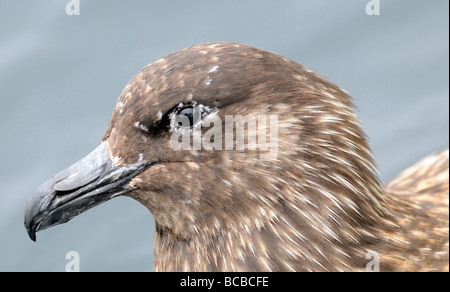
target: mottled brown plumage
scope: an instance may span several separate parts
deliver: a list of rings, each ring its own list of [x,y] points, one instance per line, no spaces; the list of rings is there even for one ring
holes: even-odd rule
[[[404,239],[409,243],[405,249],[403,262],[398,264],[398,270],[431,271],[449,271],[449,167],[449,150],[426,157],[401,173],[384,187],[385,195],[395,215],[397,223],[402,229]]]
[[[144,68],[126,86],[120,97],[103,140],[114,165],[124,166],[147,161],[154,164],[133,178],[127,186],[133,189],[126,194],[146,206],[154,216],[156,223],[154,254],[154,271],[364,271],[369,261],[366,256],[369,251],[379,253],[381,271],[429,271],[448,270],[448,151],[401,175],[382,190],[370,149],[350,98],[344,91],[309,69],[276,54],[244,45],[229,43],[209,43],[185,49],[167,56]],[[170,144],[172,114],[180,104],[205,106],[223,121],[226,115],[276,115],[278,119],[278,153],[266,162],[260,159],[261,150],[173,150]],[[245,127],[246,137],[252,129]]]

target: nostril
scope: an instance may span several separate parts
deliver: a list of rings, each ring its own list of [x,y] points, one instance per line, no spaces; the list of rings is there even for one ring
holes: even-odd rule
[[[55,197],[63,197],[67,195],[72,194],[75,192],[76,192],[82,188],[84,186],[81,186],[75,189],[71,190],[60,191],[56,190],[55,195]]]

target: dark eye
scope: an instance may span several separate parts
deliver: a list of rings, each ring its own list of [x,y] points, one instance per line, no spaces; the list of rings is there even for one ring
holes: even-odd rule
[[[188,106],[178,110],[175,117],[175,124],[179,126],[180,127],[187,128],[191,128],[198,123],[201,119],[201,110],[192,106]]]

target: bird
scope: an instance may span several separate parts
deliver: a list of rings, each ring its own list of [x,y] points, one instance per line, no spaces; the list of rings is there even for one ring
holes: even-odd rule
[[[127,196],[137,200],[149,210],[155,219],[154,252],[154,271],[365,271],[376,269],[380,271],[449,271],[449,150],[435,153],[416,163],[385,185],[381,184],[373,155],[349,94],[316,72],[276,53],[239,43],[217,42],[197,45],[170,54],[145,67],[130,80],[119,97],[106,132],[99,146],[84,158],[44,182],[30,198],[25,211],[25,226],[31,239],[36,241],[36,232],[66,222],[85,211],[117,196]]]

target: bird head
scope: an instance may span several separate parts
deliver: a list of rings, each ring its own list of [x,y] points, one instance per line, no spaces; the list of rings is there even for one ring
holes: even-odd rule
[[[345,92],[313,71],[274,53],[243,45],[231,43],[209,43],[188,48],[169,55],[143,68],[126,86],[119,98],[107,130],[100,145],[83,159],[46,181],[29,200],[25,215],[25,225],[30,236],[34,241],[36,232],[67,221],[88,209],[119,195],[130,196],[145,205],[155,217],[157,227],[180,239],[219,233],[226,229],[260,229],[270,222],[285,221],[287,227],[303,230],[305,237],[340,237],[337,233],[346,223],[365,222],[382,213],[379,184],[370,150],[353,109],[352,101]]]

